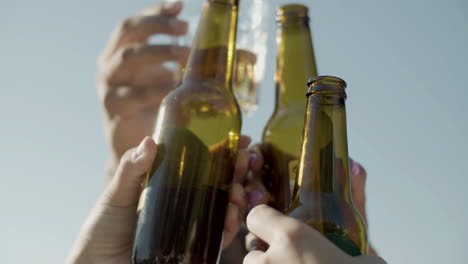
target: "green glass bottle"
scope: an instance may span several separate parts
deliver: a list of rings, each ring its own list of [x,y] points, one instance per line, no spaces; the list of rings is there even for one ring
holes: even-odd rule
[[[320,76],[309,80],[308,85],[306,116],[304,125],[301,155],[298,170],[298,180],[295,185],[294,196],[292,203],[286,214],[302,221],[319,231],[337,246],[352,256],[367,254],[368,244],[365,224],[361,216],[356,209],[351,198],[349,171],[349,165],[347,141],[345,104],[346,95],[345,91],[346,83],[341,79],[329,76]]]
[[[301,141],[301,134],[303,127],[305,108],[304,94],[306,90],[305,83],[309,77],[317,75],[317,70],[309,25],[308,10],[306,6],[295,4],[291,4],[280,7],[277,11],[277,66],[275,78],[276,88],[276,101],[273,113],[263,131],[262,147],[265,159],[263,181],[271,195],[271,205],[280,211],[287,208],[291,199],[290,194],[295,179]]]
[[[215,264],[219,255],[226,211],[228,203],[228,193],[231,187],[241,127],[241,117],[239,108],[232,91],[232,78],[236,36],[238,0],[206,0],[196,36],[182,80],[179,86],[167,95],[161,104],[155,129],[154,140],[159,146],[152,168],[148,175],[138,208],[139,213],[132,258],[133,264],[158,263]]]

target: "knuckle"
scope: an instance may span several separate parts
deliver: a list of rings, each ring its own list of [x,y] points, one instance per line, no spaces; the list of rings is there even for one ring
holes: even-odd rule
[[[126,18],[119,23],[118,28],[120,32],[125,32],[130,31],[134,24],[134,19],[132,18]]]
[[[235,166],[236,171],[240,171],[243,172],[247,170],[248,166],[248,154],[243,153],[239,153],[236,163],[236,168]]]
[[[130,46],[123,48],[120,53],[120,61],[122,62],[126,62],[130,60],[135,54],[136,53],[138,52],[139,48],[135,46]]]
[[[135,153],[134,149],[128,149],[123,155],[120,162],[123,170],[130,168],[133,164],[133,162],[135,158]]]
[[[242,178],[247,171],[248,170],[248,166],[246,164],[242,163],[240,164],[238,164],[235,169],[235,180],[238,180],[238,178]]]
[[[247,173],[248,169],[248,154],[240,152],[237,158],[237,160],[235,168],[235,180],[236,178],[237,177],[241,177],[243,176]]]
[[[258,215],[262,213],[261,212],[267,208],[269,207],[263,204],[261,204],[252,208],[247,216],[247,217],[246,221],[248,226],[257,222]]]
[[[230,202],[238,207],[240,208],[238,209],[242,209],[247,206],[247,202],[246,195],[244,188],[239,184],[233,184],[233,187],[231,193]]]
[[[268,208],[268,206],[263,204],[256,206],[252,208],[249,215],[254,216],[259,214],[259,213],[267,208]]]
[[[100,90],[105,90],[102,92],[100,92],[101,103],[108,112],[114,112],[116,105],[117,102],[116,97],[113,92],[110,91],[110,89],[104,89],[106,88]]]
[[[303,225],[297,221],[288,221],[288,222],[284,227],[281,233],[280,234],[282,242],[291,243],[298,240],[303,232]]]

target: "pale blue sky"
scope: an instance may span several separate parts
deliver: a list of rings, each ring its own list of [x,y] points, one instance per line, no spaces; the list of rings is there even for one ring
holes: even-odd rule
[[[320,73],[343,77],[348,82],[348,131],[351,156],[363,163],[368,172],[368,210],[372,240],[383,256],[392,264],[421,263],[467,264],[468,228],[467,196],[468,175],[466,171],[468,142],[467,92],[468,62],[468,0],[404,0],[384,1],[310,0],[312,23],[313,36]],[[0,121],[0,159],[2,171],[0,187],[0,258],[2,263],[23,263],[46,264],[63,262],[81,223],[101,190],[105,163],[108,153],[103,134],[102,115],[95,89],[96,58],[117,21],[154,2],[149,0],[63,1],[54,0],[32,1],[0,0]],[[271,112],[274,92],[272,77],[275,54],[271,54],[269,66],[262,88],[261,111],[244,121],[244,131],[258,140],[262,129]]]

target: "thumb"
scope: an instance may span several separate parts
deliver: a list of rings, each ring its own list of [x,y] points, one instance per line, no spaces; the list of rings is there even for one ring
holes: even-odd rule
[[[145,137],[137,147],[129,150],[123,155],[117,168],[115,176],[110,184],[106,194],[106,201],[109,205],[119,207],[127,207],[137,205],[141,189],[141,183],[146,173],[151,167],[151,165],[156,154],[157,147],[154,141],[151,137]]]

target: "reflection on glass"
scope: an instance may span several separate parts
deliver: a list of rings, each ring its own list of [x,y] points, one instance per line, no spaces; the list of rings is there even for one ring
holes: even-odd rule
[[[237,34],[237,42],[236,61],[234,67],[233,90],[240,107],[243,114],[249,116],[257,109],[259,101],[258,97],[259,93],[258,88],[263,78],[265,66],[265,62],[267,39],[267,28],[268,24],[266,20],[268,13],[268,5],[267,1],[259,0],[243,0],[240,4]],[[195,31],[202,8],[203,1],[187,0],[171,0],[171,2],[183,2],[183,8],[181,12],[178,16],[178,19],[187,21],[189,25],[187,35],[172,38],[171,44],[175,45],[191,47]],[[172,62],[166,66],[176,70],[177,76],[181,80],[185,64],[178,65]]]

